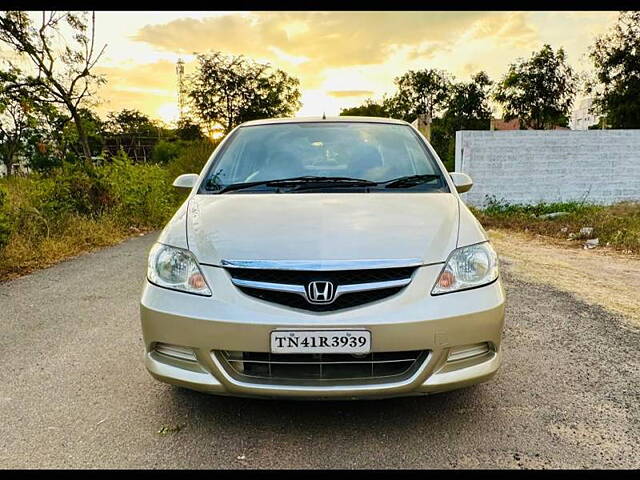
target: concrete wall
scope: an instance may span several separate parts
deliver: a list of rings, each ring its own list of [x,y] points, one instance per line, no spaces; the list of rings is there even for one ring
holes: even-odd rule
[[[511,131],[457,131],[456,138],[455,170],[466,173],[472,177],[475,186],[467,193],[461,195],[469,205],[484,206],[488,196],[514,204],[529,204],[543,202],[576,201],[584,200],[588,203],[609,204],[625,200],[640,200],[640,130],[589,130],[585,131],[553,130],[540,131],[528,130]]]

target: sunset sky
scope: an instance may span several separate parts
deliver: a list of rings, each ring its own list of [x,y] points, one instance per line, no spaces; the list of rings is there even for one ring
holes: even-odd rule
[[[300,79],[303,105],[298,115],[337,115],[341,108],[357,105],[369,96],[379,100],[383,94],[394,90],[393,78],[411,69],[440,68],[448,70],[459,80],[468,80],[471,74],[484,69],[494,81],[504,74],[510,62],[519,57],[526,57],[545,43],[565,48],[570,62],[578,71],[588,70],[590,66],[586,53],[595,36],[604,32],[613,24],[617,16],[615,12],[480,12],[96,12],[97,38],[108,46],[98,70],[107,75],[108,83],[100,92],[102,113],[123,108],[135,108],[166,122],[176,120],[177,112],[175,62],[182,56],[187,74],[194,70],[194,52],[217,50],[234,54],[243,54],[259,61],[266,61]]]

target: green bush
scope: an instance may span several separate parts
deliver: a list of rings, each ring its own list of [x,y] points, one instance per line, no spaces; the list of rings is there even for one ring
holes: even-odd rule
[[[164,140],[160,140],[152,149],[151,159],[153,163],[161,164],[165,165],[178,156],[180,152],[184,147],[183,142],[169,142]]]
[[[167,167],[168,175],[172,180],[179,175],[186,173],[200,173],[204,165],[220,141],[220,140],[212,141],[208,139],[189,142],[181,151],[177,157],[168,163]]]
[[[602,209],[605,207],[592,204],[586,204],[582,202],[571,202],[541,203],[529,205],[527,204],[510,204],[502,200],[499,200],[494,197],[487,197],[486,207],[482,211],[488,215],[520,215],[537,216],[545,214],[557,212],[576,213],[591,213]]]
[[[108,191],[113,201],[109,211],[118,219],[123,221],[132,226],[155,227],[162,225],[173,213],[179,204],[178,192],[171,185],[171,179],[168,175],[166,169],[158,165],[150,164],[134,164],[124,153],[112,158],[111,162],[96,169],[98,176],[108,187]]]

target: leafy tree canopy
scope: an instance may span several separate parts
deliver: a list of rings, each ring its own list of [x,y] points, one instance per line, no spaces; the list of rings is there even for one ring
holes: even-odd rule
[[[114,134],[146,136],[157,136],[158,127],[146,114],[134,109],[124,109],[118,112],[108,112],[105,124],[105,131]]]
[[[520,119],[522,127],[537,129],[553,128],[555,126],[566,126],[576,92],[577,75],[567,63],[565,53],[561,47],[556,53],[549,44],[545,44],[539,52],[534,52],[528,60],[521,59],[510,65],[508,72],[498,84],[494,94],[494,99],[501,104],[505,113],[504,118],[508,121],[515,118]]]
[[[177,122],[177,128],[175,129],[175,133],[178,138],[182,140],[199,140],[205,137],[204,136],[200,127],[197,123],[195,123],[188,119],[182,119]]]
[[[590,51],[590,58],[592,59],[598,84],[592,81],[587,84],[587,92],[595,95],[594,101],[595,111],[603,112],[606,117],[607,124],[614,128],[640,128],[640,11],[622,12],[611,31],[597,38]]]
[[[105,78],[92,70],[107,47],[98,48],[95,43],[95,13],[89,18],[85,12],[42,12],[41,21],[34,22],[27,11],[2,11],[0,15],[0,42],[10,49],[20,60],[29,64],[33,74],[23,76],[21,84],[36,84],[41,88],[40,92],[41,98],[66,110],[73,119],[85,159],[91,158],[91,150],[80,114],[80,109],[90,103],[97,87],[105,82]],[[15,67],[9,57],[5,61]]]
[[[41,86],[35,82],[24,82],[20,70],[10,65],[8,69],[0,71],[0,159],[6,167],[7,174],[11,175],[13,164],[23,158],[27,157],[36,143],[41,144],[41,138],[48,137],[51,132],[45,126],[50,118],[55,115],[55,109],[51,104],[41,100]]]
[[[446,71],[433,69],[425,69],[416,71],[412,70],[395,79],[397,93],[383,102],[385,109],[389,112],[390,116],[412,122],[419,114],[427,114],[432,118],[439,114],[446,106],[450,96],[452,77]]]
[[[354,107],[349,108],[341,109],[340,116],[360,116],[383,117],[387,117],[389,116],[383,104],[376,102],[369,98],[362,105]]]
[[[491,115],[491,109],[489,103],[489,90],[493,82],[492,82],[484,71],[480,71],[472,77],[471,81],[467,83],[463,82],[453,84],[451,90],[451,94],[444,117],[454,130],[467,129],[473,129],[480,124],[487,125],[483,128],[488,128]]]
[[[269,64],[258,63],[243,56],[227,56],[218,51],[210,54],[201,54],[197,56],[198,65],[196,72],[188,78],[188,96],[194,112],[204,124],[213,129],[219,124],[226,134],[241,122],[257,119],[293,115],[301,106],[300,100],[299,81],[280,70],[273,70]]]

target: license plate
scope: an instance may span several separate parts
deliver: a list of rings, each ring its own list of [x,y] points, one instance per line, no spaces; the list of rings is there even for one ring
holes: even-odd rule
[[[289,331],[271,331],[271,353],[334,353],[365,354],[369,353],[371,346],[371,332],[363,330],[349,330]]]

